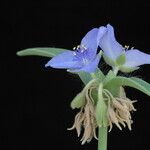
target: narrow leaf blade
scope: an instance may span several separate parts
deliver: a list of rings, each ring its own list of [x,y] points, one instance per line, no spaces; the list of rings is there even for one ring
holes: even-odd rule
[[[125,86],[128,86],[136,89],[148,95],[149,97],[150,95],[150,84],[138,78],[133,77],[129,78],[119,76],[114,78],[108,82],[107,83],[105,86],[105,88],[109,88],[108,89],[112,87],[113,89],[113,85],[115,87]]]
[[[36,47],[38,48],[30,48],[23,50],[17,52],[17,55],[20,56],[28,56],[32,55],[37,56],[52,57],[53,57],[67,50],[65,49],[59,48],[45,47],[46,48],[40,47]]]
[[[133,77],[131,77],[131,79],[143,86],[146,90],[147,88],[147,91],[150,91],[150,84],[147,82],[139,78]]]

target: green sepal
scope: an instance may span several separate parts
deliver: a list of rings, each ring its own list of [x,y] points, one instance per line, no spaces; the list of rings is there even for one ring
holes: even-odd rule
[[[90,81],[92,80],[92,78],[91,74],[87,72],[82,71],[78,73],[79,76],[82,81],[85,85]]]
[[[123,65],[125,62],[126,61],[125,52],[124,53],[123,51],[121,55],[117,57],[116,61],[116,65],[119,66]]]
[[[100,83],[101,82],[104,80],[105,76],[102,71],[98,68],[97,68],[95,72],[95,73],[92,74],[92,77],[95,78],[99,79]]]
[[[116,76],[112,70],[110,70],[107,74],[104,80],[103,81],[104,86],[108,81],[109,81],[115,77],[116,77]]]
[[[98,89],[98,101],[96,107],[96,119],[97,123],[99,126],[100,127],[106,127],[108,125],[107,116],[107,106],[104,101],[103,96],[103,85],[101,82]]]
[[[118,76],[114,78],[113,79],[108,81],[105,85],[105,88],[111,89],[115,89],[115,87],[118,88],[121,86],[128,86],[136,89],[148,95],[149,97],[150,95],[150,84],[146,82],[141,79],[134,77],[129,78],[125,77]]]
[[[19,51],[17,53],[18,56],[31,56],[32,55],[37,56],[52,57],[53,57],[65,51],[68,51],[66,49],[60,48],[45,47],[44,48],[42,47],[38,47],[36,48],[30,48]]]
[[[119,70],[123,72],[128,73],[132,72],[138,69],[140,68],[138,67],[131,67],[133,68],[129,67],[129,68],[122,66],[121,67],[120,65]]]
[[[106,63],[111,66],[116,66],[114,61],[109,58],[103,53],[103,57]]]
[[[84,106],[85,102],[85,100],[83,92],[80,92],[80,93],[76,95],[74,99],[72,100],[71,105],[72,110],[73,109],[78,108],[82,108],[80,107]]]
[[[99,80],[100,82],[104,80],[105,76],[99,68],[97,68],[95,72],[95,73],[90,74],[90,73],[82,71],[78,72],[78,74],[80,78],[83,82],[85,85],[94,78],[100,79]]]

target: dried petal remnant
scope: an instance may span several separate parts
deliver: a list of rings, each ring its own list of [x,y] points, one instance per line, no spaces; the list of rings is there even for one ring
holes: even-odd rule
[[[119,96],[117,97],[113,97],[113,95],[107,89],[103,89],[103,94],[104,100],[106,103],[108,109],[107,110],[107,117],[109,129],[109,133],[112,129],[114,123],[121,131],[122,129],[121,125],[125,128],[126,124],[130,131],[131,129],[131,125],[133,121],[132,122],[131,113],[132,111],[136,111],[136,110],[133,105],[134,102],[136,102],[136,101],[132,101],[128,98],[127,98],[124,90],[121,86]],[[88,86],[88,87],[84,89],[84,96],[85,102],[84,106],[81,107],[80,110],[75,117],[74,123],[72,127],[73,128],[67,129],[70,130],[76,129],[78,137],[79,137],[81,133],[81,129],[83,128],[84,130],[82,138],[81,137],[82,144],[84,144],[91,141],[93,137],[96,139],[97,139],[96,132],[98,125],[96,121],[95,111],[96,107],[96,104],[93,99],[91,94],[93,89],[97,89],[97,85],[92,81]],[[104,125],[99,125],[102,126]]]
[[[133,105],[134,102],[136,102],[136,101],[132,101],[128,98],[127,98],[124,90],[121,86],[120,90],[119,97],[113,97],[111,93],[109,91],[105,90],[105,94],[106,94],[111,97],[111,99],[108,104],[108,113],[107,111],[108,122],[110,127],[109,131],[113,130],[112,129],[112,125],[113,127],[112,123],[114,123],[121,131],[122,129],[123,128],[119,125],[121,124],[125,127],[126,125],[126,123],[130,131],[131,129],[131,125],[133,122],[131,117],[131,113],[132,111],[136,111],[136,110]]]
[[[85,92],[85,97],[84,97],[86,102],[84,106],[80,109],[80,111],[75,117],[74,123],[72,127],[69,129],[67,130],[71,130],[76,129],[77,131],[77,133],[78,137],[79,137],[81,133],[81,130],[83,127],[84,131],[82,138],[81,137],[82,144],[85,144],[85,142],[90,142],[94,136],[95,139],[97,139],[96,132],[97,125],[95,115],[95,108],[94,101],[91,95],[92,94],[91,91],[92,90],[95,88],[93,83],[93,85],[88,88],[86,88],[84,92]]]

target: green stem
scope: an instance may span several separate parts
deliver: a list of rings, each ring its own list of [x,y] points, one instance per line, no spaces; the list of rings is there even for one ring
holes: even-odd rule
[[[113,71],[116,76],[119,70],[118,66],[117,68],[116,66],[114,69],[113,67]]]
[[[99,127],[98,141],[98,150],[107,150],[107,127]]]
[[[97,78],[95,74],[96,73],[91,73],[91,77],[94,79],[96,79]]]

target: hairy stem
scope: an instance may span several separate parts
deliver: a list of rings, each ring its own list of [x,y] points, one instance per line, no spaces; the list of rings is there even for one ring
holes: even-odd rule
[[[118,67],[114,67],[113,70],[113,71],[116,76],[119,70]]]
[[[98,150],[107,150],[107,127],[99,127],[98,141]]]

